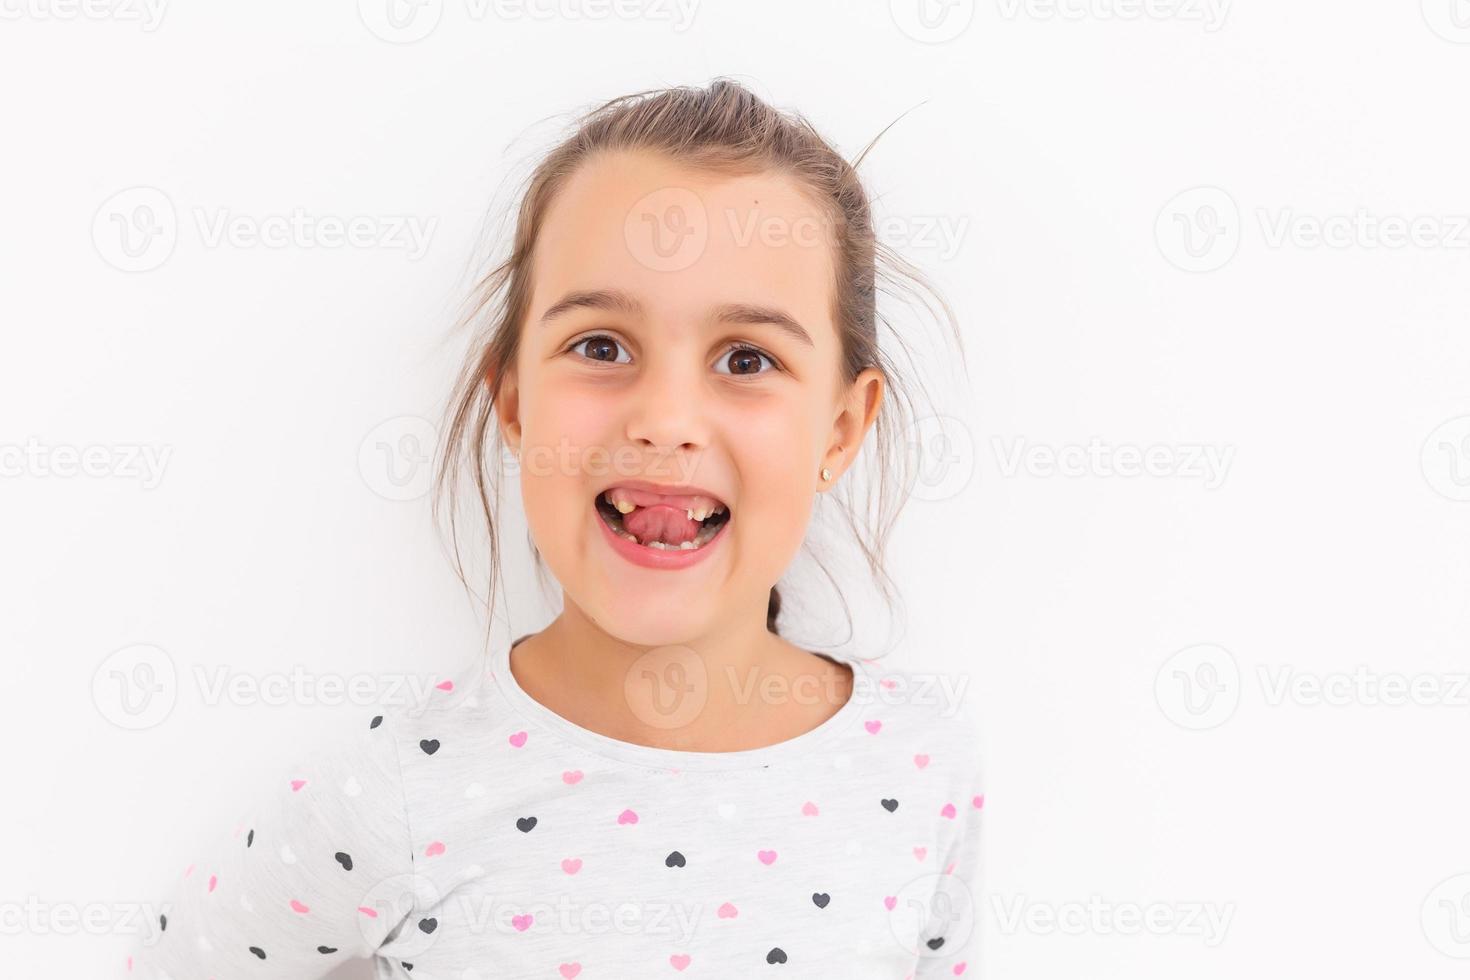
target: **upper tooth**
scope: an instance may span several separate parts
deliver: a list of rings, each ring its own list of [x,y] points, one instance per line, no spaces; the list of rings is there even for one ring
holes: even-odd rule
[[[690,519],[696,521],[703,521],[713,513],[713,510],[702,507],[699,507],[694,509],[685,511]]]

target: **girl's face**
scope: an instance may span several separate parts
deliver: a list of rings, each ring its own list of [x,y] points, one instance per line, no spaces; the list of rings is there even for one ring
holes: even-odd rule
[[[687,642],[743,615],[764,615],[767,596],[801,546],[817,493],[836,484],[876,415],[883,384],[873,368],[847,386],[839,378],[839,337],[832,316],[834,261],[827,222],[790,179],[773,174],[725,177],[688,169],[658,154],[622,152],[587,161],[560,190],[541,228],[532,266],[533,285],[518,358],[497,405],[508,443],[519,448],[523,504],[536,546],[568,597],[603,629],[627,643],[653,646]]]

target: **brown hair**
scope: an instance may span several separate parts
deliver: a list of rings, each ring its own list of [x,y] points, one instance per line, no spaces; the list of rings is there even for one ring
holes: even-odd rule
[[[887,389],[875,423],[877,490],[865,496],[859,513],[844,499],[841,510],[886,601],[895,593],[882,561],[886,541],[907,497],[914,460],[908,451],[914,422],[913,401],[878,341],[878,327],[892,327],[876,306],[879,289],[933,294],[962,349],[957,323],[949,307],[909,263],[875,238],[867,194],[855,170],[882,132],[849,164],[802,116],[775,109],[736,81],[720,76],[705,87],[682,86],[635,93],[607,101],[579,119],[573,132],[546,155],[531,173],[520,200],[510,253],[477,282],[461,325],[478,328],[449,402],[436,480],[435,515],[447,501],[454,558],[460,578],[469,588],[458,540],[457,503],[461,469],[469,465],[489,539],[489,621],[493,621],[495,585],[501,560],[495,515],[500,496],[500,433],[491,416],[505,376],[515,363],[532,288],[531,263],[542,221],[555,195],[582,163],[594,155],[621,150],[653,150],[696,168],[719,174],[746,174],[772,171],[791,177],[824,209],[835,233],[833,315],[840,337],[842,381],[850,384],[864,368],[878,367]],[[782,595],[771,587],[766,627],[776,633]]]

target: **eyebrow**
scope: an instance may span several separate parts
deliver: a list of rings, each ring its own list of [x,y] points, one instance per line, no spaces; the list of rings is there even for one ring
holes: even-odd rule
[[[636,298],[617,288],[571,291],[547,309],[539,321],[544,324],[578,309],[591,309],[619,313],[632,317],[641,317],[644,313],[643,306]],[[811,336],[799,322],[782,310],[772,307],[746,303],[729,303],[716,306],[710,311],[709,322],[717,322],[752,325],[761,324],[773,325],[798,342],[810,347],[814,346]]]

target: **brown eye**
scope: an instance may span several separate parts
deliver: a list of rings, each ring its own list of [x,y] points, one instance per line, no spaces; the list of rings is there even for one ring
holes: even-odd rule
[[[774,361],[767,355],[760,351],[749,347],[735,347],[728,351],[721,363],[731,370],[719,372],[743,376],[754,376],[761,374],[760,365],[762,360],[768,361],[775,367]]]
[[[598,361],[604,363],[619,363],[618,355],[621,345],[614,339],[605,335],[594,335],[575,342],[567,349],[573,351],[585,347],[588,352],[581,355],[589,360]]]

